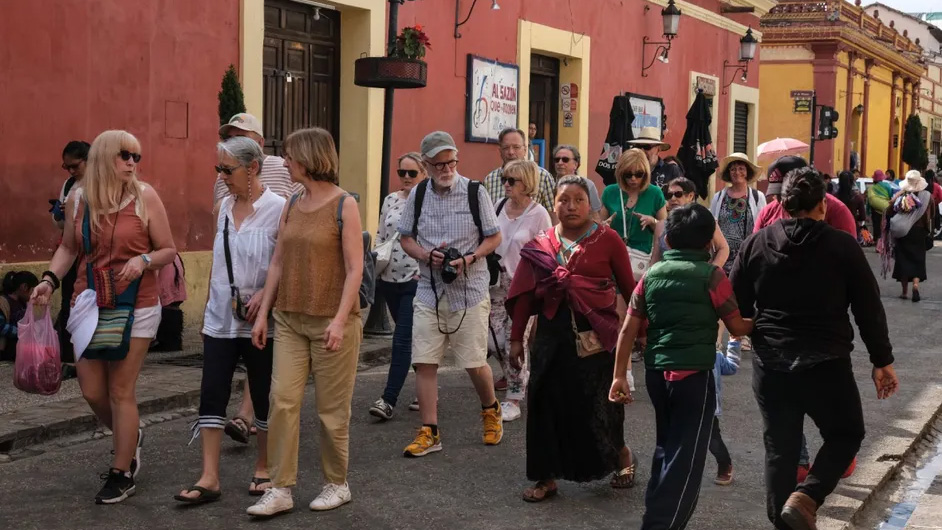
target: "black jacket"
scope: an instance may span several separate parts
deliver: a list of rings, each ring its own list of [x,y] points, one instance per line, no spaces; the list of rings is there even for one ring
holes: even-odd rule
[[[801,370],[829,360],[848,358],[853,348],[854,332],[847,312],[850,306],[874,367],[883,367],[894,362],[886,320],[877,282],[860,247],[853,237],[824,223],[808,219],[783,219],[754,234],[743,243],[732,268],[730,278],[743,316],[756,318],[752,338],[757,361],[769,369],[787,371]]]

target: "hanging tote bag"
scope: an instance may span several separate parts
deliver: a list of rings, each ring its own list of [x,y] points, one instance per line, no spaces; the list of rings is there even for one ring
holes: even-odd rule
[[[61,383],[60,350],[57,332],[52,322],[49,305],[46,306],[43,317],[35,319],[33,303],[27,306],[26,314],[18,324],[18,338],[14,371],[14,386],[23,392],[45,395],[52,395],[58,391]]]
[[[651,257],[651,253],[646,253],[628,246],[629,232],[627,220],[627,216],[633,214],[633,208],[631,214],[627,213],[624,204],[624,192],[619,189],[619,195],[621,203],[623,228],[624,239],[629,255],[633,275],[635,282],[639,282],[648,268]]]
[[[123,360],[128,353],[134,319],[134,310],[141,279],[133,280],[122,293],[116,295],[113,280],[113,270],[93,269],[91,256],[90,213],[86,202],[82,228],[83,248],[86,258],[86,271],[89,289],[95,290],[99,306],[98,323],[94,333],[82,357],[92,359],[114,361]],[[115,218],[112,234],[112,248],[114,235],[120,213]],[[95,286],[96,276],[100,285]]]
[[[399,240],[400,234],[397,232],[395,236],[383,242],[376,245],[373,250],[373,254],[375,255],[375,274],[378,276],[382,274],[388,266],[391,260],[392,251],[395,245]]]

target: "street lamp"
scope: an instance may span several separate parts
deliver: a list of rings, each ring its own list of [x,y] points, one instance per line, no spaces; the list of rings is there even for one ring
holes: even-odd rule
[[[722,94],[728,93],[728,87],[734,82],[737,72],[741,73],[740,81],[744,83],[748,80],[748,63],[754,59],[759,41],[754,37],[750,25],[744,35],[740,40],[739,57],[739,62],[733,63],[724,59],[724,72],[730,68],[734,69],[733,75],[729,83],[725,83],[722,90]]]
[[[663,35],[666,40],[658,42],[649,41],[647,36],[643,36],[642,63],[642,69],[641,73],[642,77],[647,77],[646,70],[652,67],[655,60],[667,64],[669,61],[668,55],[671,48],[671,42],[677,35],[680,18],[682,13],[676,6],[674,0],[669,0],[667,6],[661,12],[663,28]],[[645,53],[644,51],[648,45],[657,47],[650,63],[645,64],[644,59]],[[646,4],[645,11],[650,9]]]
[[[454,35],[455,39],[462,38],[458,28],[468,22],[473,12],[477,2],[477,0],[473,0],[472,4],[467,16],[462,20],[460,20],[460,0],[456,0]],[[492,0],[491,10],[500,10],[500,6],[497,0]]]

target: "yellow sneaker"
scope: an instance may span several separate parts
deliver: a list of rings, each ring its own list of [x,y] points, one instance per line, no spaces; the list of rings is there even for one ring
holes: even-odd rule
[[[405,448],[403,455],[406,457],[421,457],[433,452],[441,451],[442,447],[440,439],[440,433],[433,436],[431,428],[423,425],[420,429],[414,441]]]
[[[486,445],[495,445],[499,444],[502,438],[503,431],[502,422],[502,412],[499,404],[497,409],[489,408],[485,409],[481,413],[483,424],[483,440]]]

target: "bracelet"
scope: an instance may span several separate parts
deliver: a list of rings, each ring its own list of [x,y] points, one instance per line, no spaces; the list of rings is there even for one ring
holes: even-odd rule
[[[466,254],[465,257],[471,256],[471,260],[470,264],[472,264],[476,263],[477,257],[473,252]]]
[[[38,283],[45,283],[49,284],[53,291],[57,290],[56,286],[48,279],[44,278]]]
[[[49,284],[52,286],[54,290],[60,288],[60,281],[56,274],[51,271],[46,270],[42,274],[42,278],[45,280],[48,275],[49,279]]]

